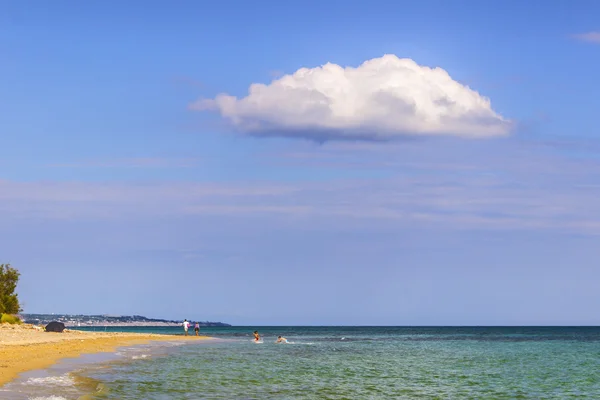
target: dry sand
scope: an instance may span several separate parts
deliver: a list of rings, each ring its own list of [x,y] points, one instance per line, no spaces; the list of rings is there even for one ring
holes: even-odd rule
[[[77,357],[85,353],[92,353],[112,351],[121,346],[141,344],[153,341],[165,341],[198,340],[209,339],[208,337],[159,335],[155,334],[120,333],[88,332],[66,330],[62,333],[46,332],[32,325],[18,325],[0,324],[0,386],[17,377],[20,373],[32,370],[46,368],[63,358]]]

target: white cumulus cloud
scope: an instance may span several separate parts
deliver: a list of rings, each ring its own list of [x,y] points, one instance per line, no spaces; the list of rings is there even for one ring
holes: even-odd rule
[[[340,139],[387,140],[408,136],[435,135],[449,135],[475,138],[507,135],[511,128],[511,122],[492,110],[490,100],[468,87],[456,81],[443,69],[421,66],[411,59],[401,59],[394,55],[368,60],[358,67],[343,67],[330,63],[314,68],[302,68],[290,75],[285,75],[267,85],[256,83],[251,85],[247,97],[239,98],[226,94],[219,94],[213,99],[201,99],[190,105],[190,109],[217,111],[240,131],[257,136],[303,137],[320,141]]]

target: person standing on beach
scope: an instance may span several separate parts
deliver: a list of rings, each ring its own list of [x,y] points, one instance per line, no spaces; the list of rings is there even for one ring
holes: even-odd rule
[[[195,325],[194,329],[195,331],[195,335],[198,336],[199,336],[199,328],[200,330],[199,322],[196,322]]]
[[[188,329],[190,324],[189,323],[187,320],[188,319],[184,319],[183,325],[185,336],[188,336]]]

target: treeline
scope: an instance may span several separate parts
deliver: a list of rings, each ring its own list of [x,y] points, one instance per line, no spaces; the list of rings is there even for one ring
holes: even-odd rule
[[[7,264],[0,264],[0,316],[4,314],[10,314],[10,315],[19,313],[21,309],[16,291],[17,284],[20,276],[19,271]]]

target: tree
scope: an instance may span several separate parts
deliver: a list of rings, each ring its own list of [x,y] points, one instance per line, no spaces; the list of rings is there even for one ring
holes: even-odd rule
[[[11,267],[10,264],[0,264],[0,314],[16,314],[21,311],[21,308],[18,299],[18,297],[15,291],[20,274],[16,269]]]

